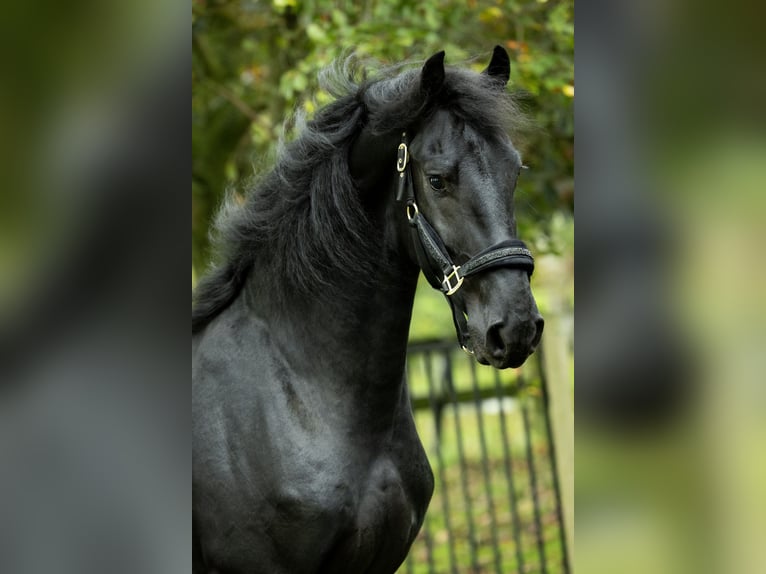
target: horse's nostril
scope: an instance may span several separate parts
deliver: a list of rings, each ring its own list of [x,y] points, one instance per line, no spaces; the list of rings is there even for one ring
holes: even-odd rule
[[[501,321],[490,326],[487,332],[486,339],[486,343],[487,349],[491,355],[497,358],[502,358],[505,353],[507,343],[504,336],[505,323]]]

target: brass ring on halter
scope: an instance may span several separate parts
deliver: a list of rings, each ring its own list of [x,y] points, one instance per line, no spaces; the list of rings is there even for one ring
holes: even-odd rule
[[[406,211],[408,219],[411,223],[415,217],[419,215],[419,210],[416,203],[414,201],[408,203],[406,207]]]

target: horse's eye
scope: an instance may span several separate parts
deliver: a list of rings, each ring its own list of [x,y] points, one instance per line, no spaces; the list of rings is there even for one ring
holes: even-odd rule
[[[443,191],[446,187],[444,180],[439,176],[429,176],[428,179],[430,185],[433,190],[438,191]]]

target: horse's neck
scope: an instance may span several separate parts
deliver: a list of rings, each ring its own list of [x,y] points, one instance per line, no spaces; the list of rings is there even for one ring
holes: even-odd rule
[[[274,289],[260,289],[252,279],[243,293],[249,311],[267,324],[270,338],[290,366],[291,371],[316,379],[318,384],[329,385],[328,391],[344,392],[351,398],[357,391],[369,398],[372,393],[384,401],[394,401],[401,392],[410,322],[418,271],[407,259],[391,248],[391,238],[397,234],[390,227],[386,232],[389,236],[381,247],[380,272],[373,278],[362,278],[356,283],[345,283],[316,298],[275,295]]]

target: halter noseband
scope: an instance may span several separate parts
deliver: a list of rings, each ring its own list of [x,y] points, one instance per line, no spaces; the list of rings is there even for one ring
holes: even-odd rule
[[[404,203],[419,266],[430,285],[444,294],[451,308],[459,343],[464,351],[474,354],[468,347],[468,331],[465,303],[459,291],[466,278],[499,267],[511,268],[525,270],[530,278],[534,270],[534,259],[522,240],[514,239],[502,241],[476,254],[461,265],[456,265],[451,258],[445,245],[436,231],[418,209],[409,161],[406,132],[404,132],[397,153],[397,167],[398,177],[396,200]]]

